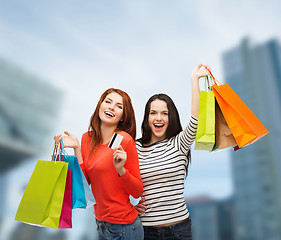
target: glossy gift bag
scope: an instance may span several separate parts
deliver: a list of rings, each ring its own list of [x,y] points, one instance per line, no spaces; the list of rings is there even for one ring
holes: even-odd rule
[[[68,163],[59,161],[45,161],[39,160],[36,165],[31,177],[26,188],[22,198],[16,214],[15,220],[35,225],[44,226],[58,229],[60,219],[65,190],[66,180],[68,168]]]
[[[207,150],[212,151],[215,144],[215,99],[214,94],[211,90],[210,85],[210,83],[208,79],[206,79],[206,83],[208,84],[208,90],[207,88],[205,92],[201,90],[200,95],[199,109],[198,118],[198,123],[195,144],[195,149],[198,150]]]
[[[87,208],[93,206],[96,202],[91,189],[91,185],[89,185],[87,180],[81,168],[80,167],[81,171],[82,178],[84,189],[86,201],[86,205],[87,204],[84,208]]]
[[[59,224],[59,228],[72,228],[72,199],[71,180],[71,171],[69,170],[68,169],[67,176],[65,190],[64,198],[62,207],[60,219]]]
[[[264,136],[269,133],[268,131],[255,115],[249,108],[234,91],[228,84],[220,84],[212,75],[210,71],[206,69],[209,73],[215,83],[212,87],[214,94],[228,126],[230,129],[239,147],[240,148],[255,142]]]
[[[62,156],[62,161],[67,162],[69,165],[69,170],[71,170],[71,177],[72,197],[72,209],[79,208],[84,208],[87,206],[85,194],[81,172],[81,169],[79,165],[77,157],[72,155],[69,155],[64,151],[62,139],[61,142],[60,146],[61,150]]]
[[[234,137],[231,132],[227,124],[219,106],[217,102],[216,100],[215,107],[215,124],[216,140],[215,149],[212,150],[215,151],[228,149],[233,148],[238,145],[237,144]]]

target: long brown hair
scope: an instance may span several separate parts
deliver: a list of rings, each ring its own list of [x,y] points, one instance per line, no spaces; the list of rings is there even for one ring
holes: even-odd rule
[[[99,110],[102,103],[108,94],[115,92],[121,96],[123,100],[123,112],[122,121],[119,122],[116,129],[118,131],[124,131],[128,133],[135,141],[136,135],[136,128],[135,115],[131,100],[128,94],[120,89],[111,88],[107,90],[101,95],[101,96],[94,112],[91,117],[90,122],[90,124],[88,128],[88,133],[91,138],[91,152],[94,151],[97,146],[102,143],[101,125],[101,121],[99,117]]]

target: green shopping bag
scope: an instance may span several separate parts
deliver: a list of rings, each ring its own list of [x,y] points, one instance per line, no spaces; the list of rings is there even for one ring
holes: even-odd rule
[[[204,91],[201,90],[200,93],[199,111],[198,116],[198,123],[195,144],[195,149],[198,150],[207,150],[212,151],[214,147],[215,143],[215,99],[214,94],[211,90],[209,81],[207,78],[206,80],[208,84],[208,90]]]
[[[26,188],[22,198],[16,214],[15,220],[23,222],[34,225],[44,226],[58,229],[64,195],[67,174],[68,168],[68,163],[60,161],[45,161],[39,160],[36,165],[31,177]]]

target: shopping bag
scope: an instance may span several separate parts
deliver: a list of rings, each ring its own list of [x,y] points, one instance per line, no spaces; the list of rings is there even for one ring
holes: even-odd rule
[[[83,184],[85,193],[86,203],[87,205],[83,208],[87,208],[93,206],[96,202],[91,189],[91,185],[88,184],[88,181],[87,181],[85,176],[81,168],[80,168]]]
[[[210,71],[206,69],[215,83],[212,87],[213,92],[225,119],[239,147],[240,148],[255,142],[264,136],[269,133],[268,131],[255,115],[249,108],[234,91],[228,84],[220,84],[212,75]]]
[[[60,146],[60,152],[64,155],[61,155],[63,161],[68,163],[68,169],[71,170],[71,176],[72,196],[72,209],[79,208],[83,208],[87,206],[85,194],[82,177],[81,170],[80,166],[79,166],[77,157],[72,155],[68,155],[65,151],[63,147],[63,143],[61,139]]]
[[[215,143],[215,99],[214,94],[209,87],[209,91],[200,91],[199,113],[198,114],[198,123],[195,144],[195,149],[198,150],[207,150],[212,151]]]
[[[71,172],[72,171],[68,170],[67,175],[65,189],[64,198],[61,213],[59,224],[59,228],[72,228],[72,200],[71,181]]]
[[[49,227],[58,229],[59,223],[62,207],[65,189],[66,179],[67,175],[68,163],[64,162],[52,161],[47,161],[39,160],[36,165],[31,177],[26,188],[22,198],[16,214],[15,220],[35,225]]]
[[[233,148],[238,145],[237,144],[234,137],[231,132],[227,124],[219,106],[216,100],[215,102],[215,125],[216,139],[216,143],[214,148],[213,151],[223,150],[231,148]]]

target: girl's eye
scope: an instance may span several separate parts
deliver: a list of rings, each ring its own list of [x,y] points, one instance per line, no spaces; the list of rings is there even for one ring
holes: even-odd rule
[[[123,109],[122,106],[118,106],[119,109]]]
[[[169,114],[166,112],[162,114],[167,115]]]
[[[105,103],[110,103],[110,101],[109,100],[105,100]]]

